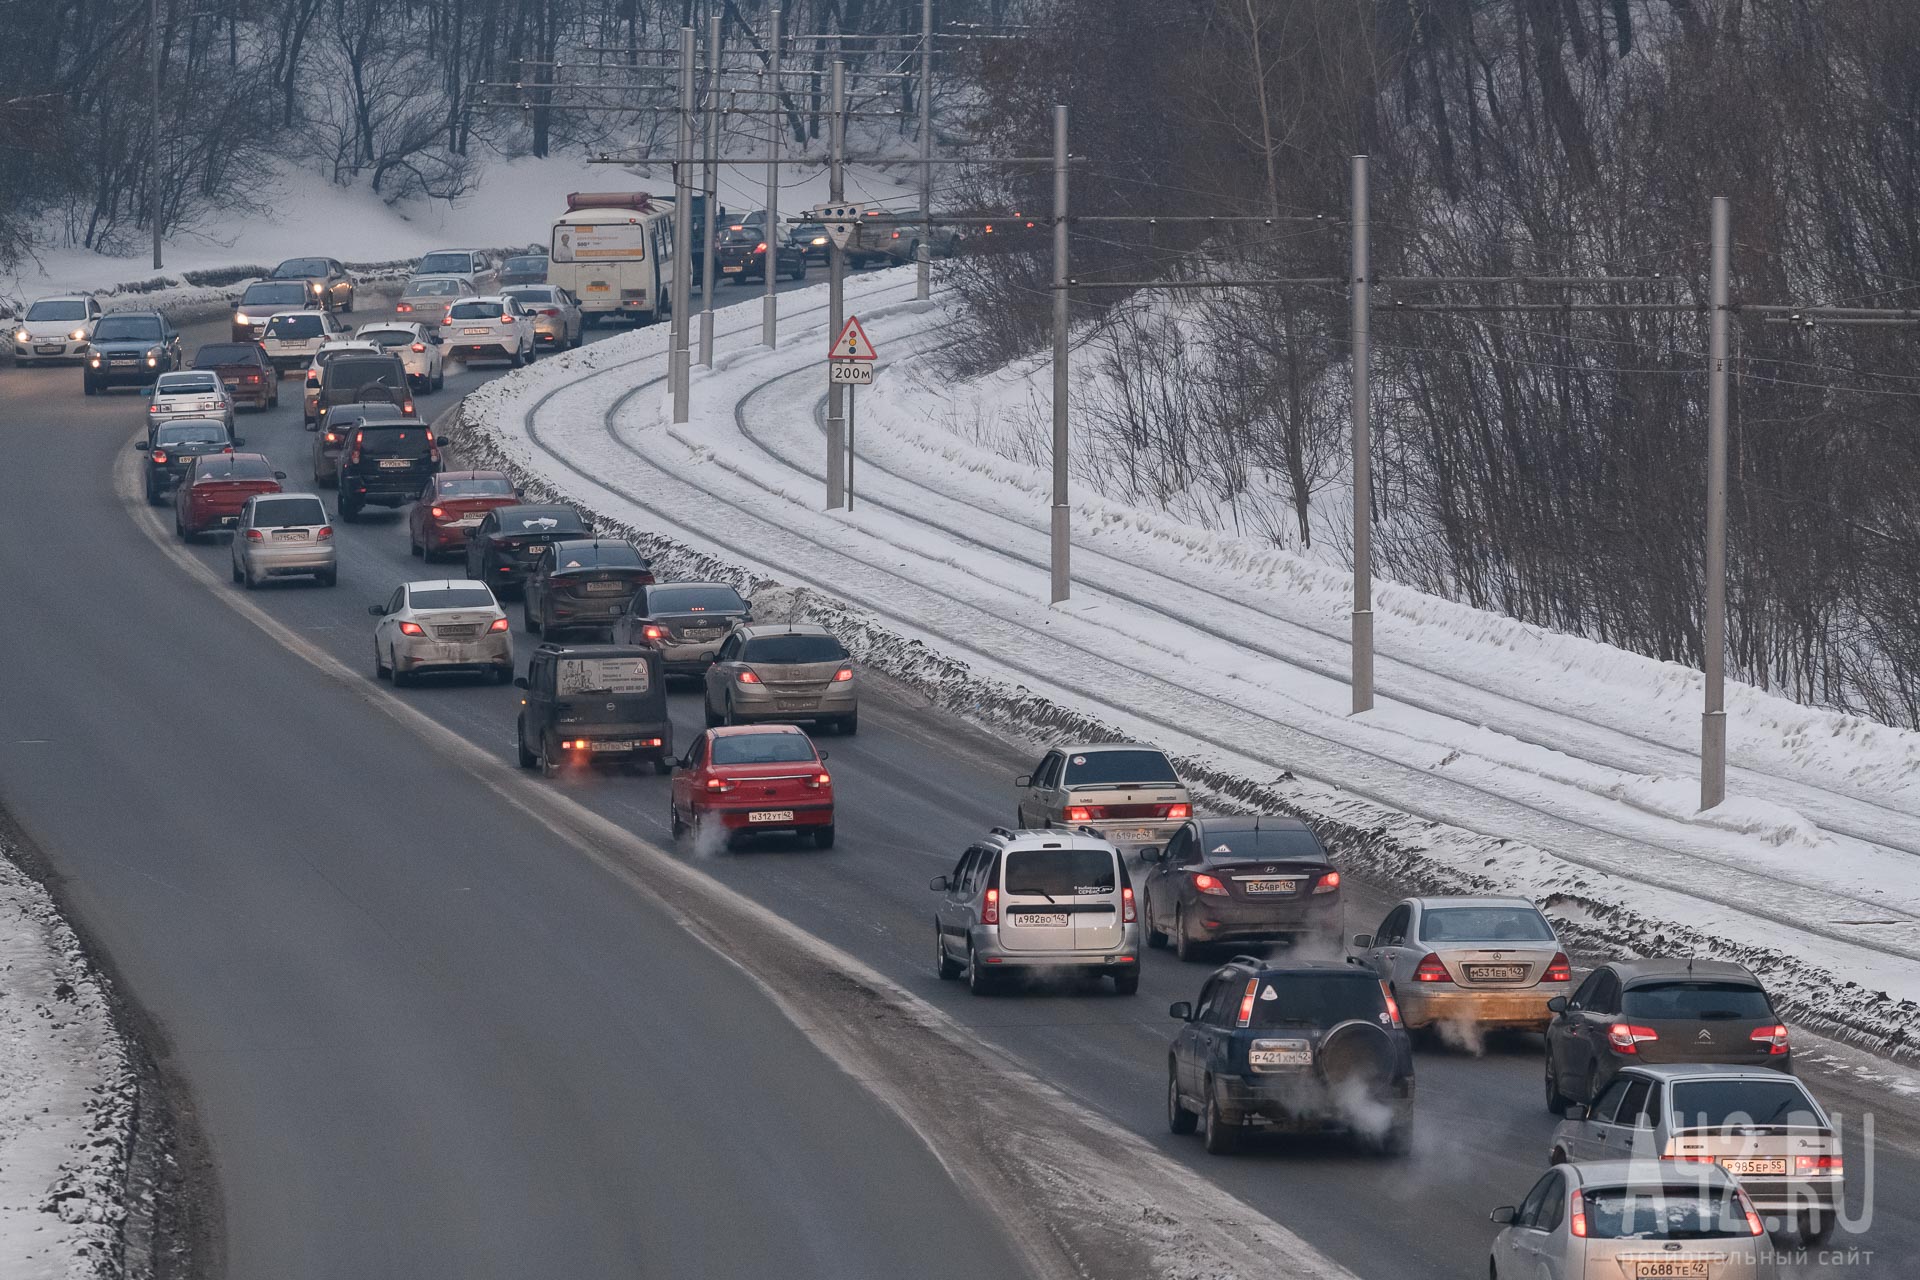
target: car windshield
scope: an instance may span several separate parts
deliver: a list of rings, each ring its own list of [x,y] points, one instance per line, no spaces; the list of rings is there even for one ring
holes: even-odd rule
[[[196,421],[160,426],[155,433],[155,444],[159,446],[191,444],[224,444],[228,438],[225,428],[220,423],[209,421]]]
[[[271,469],[263,458],[258,455],[215,455],[203,457],[197,475],[202,480],[260,480],[273,478]]]
[[[303,278],[317,276],[325,276],[330,272],[327,260],[315,258],[303,258],[285,261],[277,267],[272,274],[275,279]]]
[[[413,609],[467,609],[496,607],[497,602],[491,590],[484,586],[466,587],[409,587],[409,603]]]
[[[319,526],[327,523],[325,511],[319,499],[312,497],[278,497],[255,501],[253,523],[255,527]]]
[[[585,528],[574,509],[563,507],[525,507],[503,509],[499,517],[501,533],[512,535],[547,535],[570,536],[585,533]]]
[[[802,732],[773,732],[715,736],[712,741],[712,764],[727,765],[796,762],[811,762],[817,759],[812,743]]]
[[[297,304],[303,302],[306,296],[306,288],[302,283],[274,282],[258,282],[248,287],[242,296],[240,306],[244,308],[250,305],[281,305],[291,303]]]
[[[1311,831],[1289,828],[1217,832],[1209,828],[1201,831],[1200,842],[1205,858],[1217,862],[1274,859],[1298,859],[1325,860],[1325,851]]]
[[[448,279],[435,280],[415,280],[409,283],[403,292],[405,296],[427,297],[456,296],[466,290],[463,281]]]
[[[424,424],[409,424],[392,426],[365,424],[358,431],[356,445],[362,455],[374,458],[425,458],[429,451],[428,431]]]
[[[1822,1127],[1814,1104],[1797,1080],[1784,1076],[1766,1079],[1738,1078],[1681,1081],[1672,1086],[1670,1109],[1674,1129],[1719,1129],[1730,1126],[1769,1126]]]
[[[1096,750],[1069,756],[1064,782],[1069,786],[1112,785],[1179,785],[1177,774],[1163,753],[1149,749]]]
[[[157,381],[155,390],[157,395],[172,395],[217,392],[220,388],[219,380],[213,374],[196,372],[192,373],[162,375]]]
[[[1488,941],[1550,942],[1555,939],[1551,927],[1539,912],[1529,907],[1461,907],[1430,908],[1422,914],[1419,936],[1425,942]]]
[[[502,304],[472,301],[455,303],[449,310],[448,314],[453,320],[490,320],[498,318],[502,313]]]
[[[1116,857],[1111,851],[1104,849],[1043,849],[1009,851],[1006,856],[1003,883],[1004,892],[1011,896],[1039,896],[1052,897],[1113,894],[1117,886]]]
[[[323,330],[322,319],[316,315],[284,315],[271,318],[264,333],[267,338],[306,340],[320,336]]]
[[[258,349],[251,343],[237,344],[211,344],[201,347],[196,354],[195,365],[204,368],[226,365],[258,363]]]
[[[25,318],[29,322],[50,322],[85,321],[87,314],[86,304],[78,301],[40,301],[31,305]]]
[[[671,585],[662,587],[650,588],[647,595],[648,606],[654,613],[687,613],[717,611],[745,611],[747,606],[744,600],[729,586]]]
[[[158,319],[148,316],[109,316],[102,319],[97,326],[93,337],[98,341],[158,341],[161,335],[161,325]]]
[[[795,227],[793,234],[796,239],[810,239],[818,237],[825,237],[827,233],[824,224],[802,224]]]
[[[1765,992],[1754,984],[1736,982],[1684,981],[1664,981],[1635,985],[1624,992],[1622,1014],[1645,1019],[1726,1020],[1770,1020],[1774,1014]]]
[[[1369,972],[1296,972],[1272,974],[1260,979],[1249,1025],[1259,1027],[1298,1025],[1326,1027],[1356,1019],[1384,1025],[1389,1020],[1384,995],[1378,979]]]
[[[503,477],[487,478],[448,479],[443,476],[439,484],[438,495],[443,498],[494,496],[510,496],[512,492],[511,482]]]
[[[510,273],[528,274],[533,273],[544,273],[548,266],[548,259],[543,255],[534,255],[508,258],[503,269]]]
[[[416,266],[417,273],[422,275],[440,273],[466,275],[471,271],[473,263],[470,254],[463,252],[437,252],[424,256]]]
[[[831,636],[802,634],[798,635],[772,635],[753,638],[744,643],[739,657],[741,661],[774,664],[807,664],[844,661],[850,656],[845,648]]]
[[[1684,1185],[1581,1188],[1587,1222],[1587,1236],[1592,1239],[1680,1240],[1751,1236],[1744,1212],[1729,1186]]]

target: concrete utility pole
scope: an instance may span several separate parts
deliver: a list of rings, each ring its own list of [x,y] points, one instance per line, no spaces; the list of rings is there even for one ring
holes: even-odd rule
[[[769,269],[765,272],[762,327],[762,344],[771,349],[777,347],[777,242],[770,237],[782,234],[779,216],[779,159],[785,123],[780,96],[781,85],[780,72],[783,12],[778,6],[770,11],[768,82],[772,95],[772,128],[769,143],[769,157],[773,163],[767,165],[765,201],[770,255]]]
[[[150,0],[149,24],[150,66],[150,119],[149,194],[153,269],[162,269],[161,166],[161,116],[161,38],[159,0]]]
[[[713,302],[716,270],[713,249],[717,196],[717,161],[722,23],[722,15],[715,13],[709,16],[707,39],[708,45],[708,75],[704,101],[705,125],[704,201],[702,222],[703,296],[699,342],[699,364],[711,369],[714,356],[714,328]]]
[[[1053,405],[1053,486],[1051,514],[1051,599],[1056,604],[1070,597],[1069,425],[1069,349],[1070,327],[1069,256],[1069,200],[1068,107],[1061,103],[1054,108],[1054,246]]]
[[[930,297],[931,209],[932,138],[931,132],[932,40],[932,0],[922,0],[921,44],[919,98],[919,122],[921,169],[920,201],[921,241],[917,255],[916,300],[926,300]]]
[[[1352,306],[1351,329],[1353,524],[1352,713],[1369,711],[1373,705],[1373,614],[1371,603],[1370,529],[1371,513],[1370,476],[1370,255],[1368,209],[1368,156],[1352,157]]]
[[[1726,776],[1726,723],[1724,693],[1726,582],[1726,473],[1729,332],[1730,204],[1725,197],[1712,200],[1710,286],[1711,293],[1708,400],[1707,520],[1704,573],[1706,595],[1703,640],[1704,703],[1701,756],[1701,810],[1710,810],[1724,801]]]
[[[694,78],[694,28],[682,27],[680,34],[680,102],[677,164],[675,170],[674,250],[675,254],[669,372],[673,400],[672,419],[677,425],[688,422],[690,405],[689,331],[691,221],[689,215],[693,138]]]
[[[843,467],[845,442],[844,388],[840,383],[829,382],[827,426],[827,509],[835,509],[844,505]],[[830,202],[837,204],[844,201],[845,122],[846,118],[845,61],[837,59],[832,63],[830,134]],[[830,249],[830,328],[835,339],[845,325],[844,284],[847,251],[835,243]]]

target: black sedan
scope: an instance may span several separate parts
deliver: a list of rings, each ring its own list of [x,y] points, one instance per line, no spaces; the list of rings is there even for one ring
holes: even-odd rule
[[[791,243],[798,247],[809,264],[817,263],[825,266],[830,260],[831,241],[825,223],[803,223],[792,227],[789,236]]]
[[[730,228],[720,233],[716,240],[716,273],[719,278],[736,281],[751,279],[765,281],[769,246],[758,227],[748,226],[737,229]],[[795,280],[805,280],[808,261],[798,245],[783,240],[779,245],[775,270],[777,274]]]
[[[1193,959],[1209,943],[1309,942],[1337,948],[1342,918],[1339,874],[1313,831],[1295,818],[1261,817],[1197,817],[1175,832],[1161,851],[1144,851],[1141,860],[1150,867],[1142,883],[1144,928],[1149,945],[1165,947],[1171,938],[1181,959]]]
[[[244,438],[231,436],[223,420],[217,419],[185,419],[156,425],[150,441],[135,441],[133,448],[146,455],[143,470],[144,489],[148,504],[162,504],[184,474],[193,459],[203,454],[228,452],[245,443]]]
[[[538,562],[541,550],[547,543],[593,537],[576,510],[568,506],[523,504],[496,508],[488,512],[466,544],[467,578],[487,582],[499,597],[519,592]]]

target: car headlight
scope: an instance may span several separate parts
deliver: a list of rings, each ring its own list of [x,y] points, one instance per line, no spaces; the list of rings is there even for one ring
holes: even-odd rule
[[[18,341],[23,343],[28,342],[31,336],[29,332],[26,328],[23,327],[15,331],[14,338]]]
[[[101,356],[97,353],[91,356],[90,361],[91,367],[96,368],[100,367],[102,360]]]
[[[78,341],[84,340],[86,336],[86,331],[83,327],[71,332],[69,336],[71,340]]]
[[[150,349],[146,354],[146,362],[150,367],[157,366],[159,354],[158,349]]]
[[[235,323],[243,325],[249,325],[254,322],[244,312],[236,312],[235,317]]]

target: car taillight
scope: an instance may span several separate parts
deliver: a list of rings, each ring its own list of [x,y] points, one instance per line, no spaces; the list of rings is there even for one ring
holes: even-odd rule
[[[717,792],[724,792],[733,790],[736,785],[735,781],[727,778],[709,777],[706,783],[706,790]]]
[[[329,526],[321,526],[316,533],[316,541],[321,541],[330,540],[333,536],[333,529]]]
[[[1122,899],[1123,909],[1122,913],[1123,923],[1132,923],[1137,920],[1137,916],[1134,891],[1130,885],[1122,888]]]
[[[337,443],[339,439],[338,433],[327,431],[324,437],[326,443]]]
[[[1750,1236],[1758,1237],[1765,1233],[1764,1223],[1754,1208],[1744,1189],[1736,1187],[1735,1192],[1739,1204],[1745,1218]]]
[[[262,531],[257,529],[249,529],[245,531],[245,540],[249,542],[264,542],[264,535]]]
[[[664,639],[666,635],[666,629],[657,625],[649,624],[643,628],[643,635],[645,639],[652,640]]]
[[[1607,1038],[1610,1045],[1616,1052],[1624,1054],[1633,1054],[1638,1052],[1637,1047],[1638,1043],[1657,1041],[1659,1036],[1654,1029],[1642,1026],[1626,1024],[1613,1024],[1608,1028]]]
[[[806,784],[811,788],[816,789],[829,785],[832,777],[824,771],[808,779]]]
[[[739,673],[737,677],[738,682],[742,684],[757,684],[761,683],[760,677],[754,672],[750,670],[746,670]]]
[[[756,245],[753,251],[756,254],[761,254],[766,252],[767,248],[767,244],[763,242]]]
[[[406,313],[411,313],[414,308],[409,304],[403,302],[398,304],[395,308],[397,312]]]
[[[416,353],[424,353],[426,349],[425,343],[416,342],[410,345],[410,350]]]
[[[1415,982],[1451,982],[1451,976],[1443,963],[1436,954],[1429,953],[1420,962],[1414,974]]]
[[[414,636],[424,635],[424,630],[421,625],[410,621],[401,621],[398,625],[399,629],[402,634]]]
[[[1085,806],[1068,806],[1065,812],[1065,820],[1071,822],[1083,822],[1090,821],[1092,816],[1090,807]]]
[[[896,240],[900,238],[900,232],[896,230],[891,233],[891,238]]]
[[[414,415],[415,407],[413,403],[409,398],[402,406],[402,413],[409,416]],[[432,442],[431,431],[427,433],[430,446]]]
[[[488,629],[490,633],[494,633],[507,632],[510,628],[509,620],[504,617],[493,620]]]
[[[1341,874],[1335,870],[1320,875],[1311,892],[1316,895],[1335,892],[1339,889],[1341,882]]]
[[[982,911],[982,923],[992,925],[999,924],[998,889],[990,886],[986,891]]]
[[[1250,1025],[1255,1002],[1255,996],[1259,979],[1249,979],[1239,1004],[1236,1022],[1237,1027],[1246,1027]]]
[[[1192,806],[1187,803],[1178,803],[1166,806],[1164,817],[1170,820],[1184,820],[1192,817]]]
[[[844,667],[837,670],[833,678],[834,682],[841,682],[850,681],[853,677],[853,671],[851,667]]]
[[[545,317],[559,317],[560,311],[556,308],[543,308],[537,313]]]
[[[1380,984],[1391,1022],[1394,1027],[1402,1027],[1401,1014],[1397,1001],[1391,990],[1383,980]]]
[[[436,505],[430,509],[430,514],[436,519],[444,519],[446,515],[444,508]]]
[[[1584,1201],[1582,1193],[1578,1188],[1571,1192],[1570,1217],[1570,1231],[1575,1238],[1584,1238],[1588,1236],[1588,1220],[1584,1208]]]
[[[160,411],[160,406],[157,404],[150,404],[149,409],[149,413],[156,413]]]
[[[152,461],[157,464],[165,464],[168,460],[168,456],[166,452],[162,450],[156,450],[152,456]]]
[[[359,463],[361,456],[361,446],[363,438],[363,432],[356,431],[354,437],[350,461],[353,463]]]
[[[1789,1032],[1785,1025],[1778,1024],[1756,1028],[1750,1034],[1750,1040],[1754,1042],[1768,1042],[1770,1056],[1785,1055],[1789,1050]]]
[[[510,314],[504,314],[500,316],[500,322],[504,324],[511,324],[515,318]]]
[[[1841,1176],[1844,1171],[1843,1157],[1836,1155],[1801,1155],[1795,1157],[1795,1173],[1802,1174]]]
[[[259,374],[245,374],[242,378],[243,382],[249,384],[256,384],[260,382],[261,378]]]
[[[1217,896],[1227,896],[1228,891],[1221,880],[1207,873],[1195,872],[1192,878],[1195,887],[1200,893]]]
[[[1710,1165],[1717,1163],[1715,1156],[1708,1154],[1684,1153],[1664,1153],[1660,1159],[1671,1162]]]
[[[1542,980],[1548,982],[1571,982],[1570,960],[1565,953],[1557,953],[1550,962]]]

